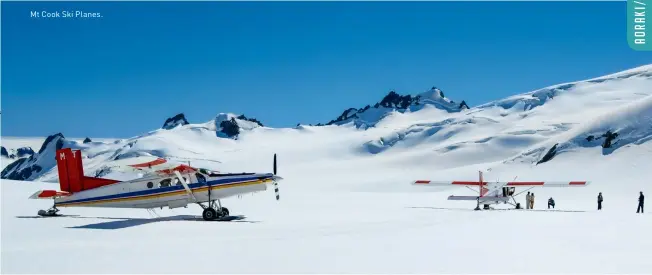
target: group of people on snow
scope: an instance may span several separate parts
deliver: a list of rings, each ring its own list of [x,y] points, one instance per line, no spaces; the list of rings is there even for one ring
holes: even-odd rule
[[[638,199],[638,205],[636,213],[644,213],[644,196],[642,191],[641,190]],[[598,203],[598,210],[601,210],[602,208],[602,203],[604,199],[601,192],[598,195],[597,199]]]
[[[533,209],[534,203],[534,198],[535,200],[534,193],[532,193],[528,192],[526,196],[526,209]]]
[[[532,193],[528,192],[526,196],[526,209],[533,209],[534,205],[534,198],[535,200],[534,193]],[[636,214],[637,213],[644,213],[644,196],[642,191],[641,190],[638,200],[638,205]],[[602,210],[602,203],[604,199],[601,192],[599,192],[597,199],[598,206],[598,210]],[[551,196],[548,200],[548,208],[549,210],[552,206],[553,210],[555,207],[555,202],[554,200]]]

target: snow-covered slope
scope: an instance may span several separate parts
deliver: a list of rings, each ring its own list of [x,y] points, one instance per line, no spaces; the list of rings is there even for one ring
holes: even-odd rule
[[[0,143],[2,148],[7,151],[7,157],[3,153],[0,157],[0,170],[4,170],[9,165],[17,161],[22,158],[28,158],[35,153],[35,151],[41,148],[47,137],[3,137],[0,138]],[[92,141],[107,142],[112,142],[117,139],[105,138],[99,138]],[[90,138],[70,138],[68,140],[82,143]]]
[[[623,72],[585,81],[557,85],[468,109],[446,98],[440,90],[435,88],[414,97],[391,93],[379,103],[379,108],[371,107],[356,113],[355,123],[347,123],[345,119],[327,126],[299,126],[295,128],[277,129],[265,127],[257,120],[225,113],[218,114],[213,120],[198,124],[186,124],[185,117],[165,121],[175,126],[156,130],[130,139],[84,143],[66,140],[66,145],[83,150],[86,175],[110,174],[106,168],[114,160],[143,155],[165,157],[218,169],[233,170],[248,169],[268,169],[268,159],[274,152],[282,156],[299,152],[296,160],[290,159],[288,164],[316,172],[326,169],[347,171],[365,163],[379,161],[404,170],[422,163],[429,165],[432,169],[445,169],[471,165],[481,165],[487,169],[494,163],[519,161],[533,164],[540,163],[555,144],[556,155],[569,150],[606,150],[598,146],[605,140],[601,136],[608,132],[615,137],[608,151],[612,152],[627,144],[639,144],[647,141],[652,131],[649,126],[650,98],[652,91],[652,66],[644,66]],[[44,152],[2,174],[12,179],[56,181],[57,175],[51,160],[38,160]],[[233,155],[233,162],[217,163]],[[374,112],[383,112],[382,118],[374,117]],[[373,126],[360,128],[360,122]],[[595,136],[593,141],[585,141],[589,136]]]
[[[642,138],[651,134],[650,128],[646,126],[646,118],[637,116],[649,115],[650,106],[645,103],[652,93],[652,66],[645,66],[632,70],[600,78],[554,86],[490,103],[446,116],[432,117],[434,122],[422,123],[415,123],[364,144],[370,153],[388,152],[418,154],[425,151],[431,157],[445,157],[448,163],[452,157],[483,162],[502,159],[527,151],[532,147],[546,147],[551,142],[556,140],[558,135],[572,131],[578,127],[584,128],[605,116],[615,116],[611,123],[594,130],[601,135],[608,131],[626,131],[626,125],[637,124],[636,137]],[[637,113],[632,113],[628,104],[633,104],[631,108],[638,108]],[[530,162],[537,163],[540,159],[532,158]],[[616,141],[625,137],[621,135]],[[640,121],[632,122],[633,118]]]
[[[32,180],[41,176],[51,170],[56,166],[55,155],[55,151],[62,148],[71,148],[78,149],[77,142],[71,141],[67,141],[60,133],[47,137],[39,150],[39,151],[27,158],[22,158],[6,166],[1,173],[1,177],[4,178],[20,180]]]
[[[218,137],[227,137],[229,138],[238,137],[242,131],[249,131],[259,127],[263,127],[263,124],[258,120],[241,115],[237,116],[233,114],[229,113],[220,113],[213,121]]]
[[[619,107],[589,119],[581,125],[536,145],[534,149],[527,151],[513,159],[515,161],[521,161],[542,163],[551,160],[556,156],[566,152],[587,148],[600,147],[604,155],[607,155],[622,147],[642,144],[652,139],[652,95]]]
[[[26,158],[30,156],[40,147],[43,142],[44,138],[14,137],[0,137],[0,169],[3,169],[10,164],[22,158]]]
[[[32,183],[2,180],[2,273],[90,273],[100,270],[111,273],[448,273],[646,273],[652,270],[652,240],[648,237],[652,223],[649,214],[635,214],[637,194],[642,190],[649,196],[650,185],[646,181],[652,174],[648,165],[651,142],[613,152],[611,162],[602,161],[600,151],[566,154],[545,165],[536,167],[521,164],[499,165],[486,174],[487,179],[518,177],[523,180],[540,179],[588,179],[594,182],[586,188],[554,189],[535,188],[535,210],[482,212],[473,211],[474,203],[445,200],[449,194],[470,195],[471,191],[464,188],[418,191],[407,184],[414,174],[378,159],[363,161],[343,160],[344,164],[331,160],[324,150],[312,151],[320,158],[328,159],[309,172],[295,165],[306,152],[287,152],[280,156],[279,173],[287,179],[280,183],[281,200],[276,203],[273,191],[221,201],[236,215],[246,215],[245,221],[226,223],[201,221],[199,207],[156,210],[158,217],[144,210],[81,208],[63,208],[62,213],[76,216],[59,218],[34,218],[36,211],[50,207],[50,201],[25,199],[38,189],[58,187],[51,183]],[[474,166],[435,171],[423,162],[408,169],[442,179],[474,179]],[[256,167],[260,164],[252,151],[240,151],[241,157],[256,163],[240,162],[237,167]],[[56,249],[57,253],[56,265],[33,264],[34,259],[48,259]],[[604,208],[600,213],[595,210],[597,192],[605,194]],[[547,211],[545,204],[548,197],[554,197],[557,203],[555,211]],[[234,154],[224,158],[228,163],[237,161]],[[395,162],[410,162],[406,157]],[[350,166],[345,174],[341,166]],[[260,165],[260,171],[270,165]],[[478,247],[484,252],[477,255]],[[183,264],[191,262],[208,264]]]
[[[379,108],[370,107],[361,112],[356,111],[356,117],[326,126],[300,126],[293,128],[276,129],[263,126],[258,120],[221,112],[214,119],[198,124],[186,123],[185,117],[168,119],[165,125],[174,125],[128,139],[85,143],[66,140],[65,145],[83,150],[86,175],[111,176],[108,166],[115,160],[138,156],[159,156],[216,169],[235,171],[269,168],[268,158],[275,152],[280,156],[291,155],[298,159],[289,159],[287,165],[315,172],[357,170],[361,164],[376,162],[386,163],[393,170],[405,171],[417,164],[427,164],[432,170],[474,165],[479,165],[487,169],[495,163],[524,162],[533,165],[540,163],[555,144],[556,155],[571,150],[605,150],[599,146],[605,140],[601,136],[608,132],[613,136],[611,152],[627,144],[639,144],[648,140],[652,131],[649,126],[650,98],[652,94],[652,66],[648,65],[603,77],[553,86],[490,103],[469,109],[446,98],[440,90],[435,88],[414,97],[391,93],[378,104]],[[57,175],[51,160],[39,160],[39,156],[34,156],[35,160],[25,161],[2,174],[12,179],[56,181]],[[582,141],[589,136],[595,136],[593,141]],[[373,174],[372,170],[358,172]],[[374,127],[358,127],[362,124]],[[21,169],[30,169],[28,174]],[[230,162],[222,161],[231,158]]]

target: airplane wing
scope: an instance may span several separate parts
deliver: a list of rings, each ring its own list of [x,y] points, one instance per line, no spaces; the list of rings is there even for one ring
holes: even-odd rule
[[[471,186],[475,186],[486,185],[487,183],[488,182],[470,181],[441,181],[421,180],[417,180],[412,183],[413,185],[428,186],[434,186],[432,187],[441,186],[453,186],[458,185]]]
[[[197,169],[193,167],[180,163],[157,157],[141,156],[142,157],[137,157],[114,161],[113,166],[125,171],[137,171],[142,172],[145,174],[153,174],[169,176],[174,176],[175,172],[186,173],[195,172]]]
[[[128,171],[141,170],[141,171],[146,170],[151,170],[152,167],[167,163],[167,160],[165,159],[153,156],[139,156],[133,157],[112,161],[108,166],[112,166],[110,167]]]
[[[506,186],[515,187],[519,186],[526,187],[530,186],[535,187],[583,187],[589,185],[590,181],[539,181],[513,181],[511,182],[491,182],[500,186]],[[412,183],[413,185],[428,186],[436,187],[437,186],[484,186],[488,184],[489,182],[483,181],[484,182],[476,181],[439,181],[421,180],[417,180]]]
[[[589,185],[590,181],[554,181],[536,182],[532,182],[520,181],[518,182],[504,182],[505,186],[515,187],[518,186],[522,186],[543,187],[584,187]]]
[[[439,181],[421,180],[417,180],[412,183],[413,185],[420,186],[440,187],[445,186],[467,186],[467,188],[471,188],[468,186],[477,186],[478,188],[477,192],[483,197],[489,190],[486,188],[487,182],[483,181]],[[475,196],[473,200],[476,200]]]

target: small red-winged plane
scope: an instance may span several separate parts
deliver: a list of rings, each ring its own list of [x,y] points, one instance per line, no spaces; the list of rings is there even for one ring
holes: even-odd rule
[[[220,199],[243,194],[263,191],[267,189],[267,184],[273,184],[276,195],[276,200],[279,200],[278,181],[283,179],[275,174],[277,169],[275,154],[273,162],[273,173],[237,173],[225,174],[177,163],[171,162],[163,158],[153,157],[140,157],[123,161],[127,163],[124,168],[145,172],[145,176],[135,179],[126,181],[84,176],[81,151],[67,148],[56,151],[56,157],[60,190],[39,190],[28,198],[33,199],[53,199],[54,204],[49,210],[41,210],[37,213],[41,216],[59,216],[59,207],[94,207],[117,208],[137,208],[146,209],[167,207],[172,208],[185,207],[189,204],[196,203],[204,209],[202,214],[203,220],[217,220],[229,218],[229,210],[221,204]],[[133,164],[133,159],[140,162]]]
[[[413,185],[418,186],[440,187],[445,186],[464,186],[479,193],[477,196],[458,196],[452,195],[447,198],[449,200],[476,201],[477,205],[475,210],[480,210],[480,204],[483,204],[483,210],[490,210],[490,204],[509,204],[513,206],[517,209],[521,209],[520,203],[517,203],[514,197],[535,187],[584,187],[589,185],[590,181],[569,181],[561,182],[557,181],[549,182],[520,181],[500,182],[491,182],[483,181],[483,176],[482,171],[479,171],[479,181],[441,181],[419,180],[412,182]],[[527,189],[515,194],[516,187],[526,187]],[[477,186],[479,190],[474,190],[469,186]]]

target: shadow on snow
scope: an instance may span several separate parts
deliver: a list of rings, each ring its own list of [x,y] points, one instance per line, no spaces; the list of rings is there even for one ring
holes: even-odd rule
[[[500,209],[478,210],[474,210],[474,208],[455,208],[433,207],[428,207],[424,206],[420,207],[418,206],[414,206],[412,207],[407,207],[405,208],[420,209],[429,209],[440,210],[463,211],[469,211],[473,212],[478,211],[478,212],[485,211],[523,211],[527,212],[531,211],[538,212],[586,212],[588,211],[572,210],[566,210],[544,209],[516,209],[510,208]]]
[[[185,215],[179,215],[166,217],[148,218],[130,218],[108,217],[82,217],[78,215],[62,215],[54,217],[30,216],[17,216],[17,218],[57,218],[57,217],[89,219],[106,219],[111,221],[102,222],[79,226],[68,227],[66,228],[83,229],[120,229],[143,225],[151,223],[171,221],[195,221],[210,222],[203,220],[201,216]],[[229,216],[212,222],[240,222],[257,223],[257,221],[244,221],[245,217],[241,215],[239,216]]]

